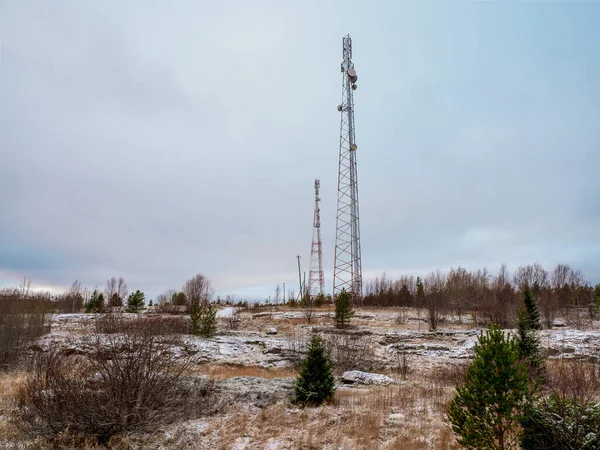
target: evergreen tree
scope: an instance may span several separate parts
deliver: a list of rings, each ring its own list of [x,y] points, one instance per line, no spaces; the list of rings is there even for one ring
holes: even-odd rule
[[[523,306],[519,309],[517,327],[517,338],[519,350],[519,357],[527,363],[533,376],[537,376],[541,375],[542,363],[542,357],[540,347],[540,341],[537,330],[541,328],[539,314],[533,296],[526,285],[523,294]]]
[[[523,294],[525,309],[526,309],[527,319],[529,322],[529,327],[534,330],[541,330],[541,325],[540,318],[535,299],[530,290],[528,286],[525,286]]]
[[[326,300],[325,295],[322,293],[318,293],[314,298],[314,306],[318,308],[321,307],[322,307]]]
[[[127,308],[127,312],[136,313],[145,306],[145,297],[142,291],[136,290],[135,292],[130,294],[127,301],[128,305]]]
[[[481,333],[475,346],[475,358],[469,367],[463,385],[456,388],[456,394],[449,407],[448,415],[454,431],[459,437],[458,442],[469,449],[501,449],[512,448],[518,440],[518,427],[531,394],[528,381],[527,367],[520,363],[518,344],[516,340],[505,335],[498,326],[493,325],[485,333]]]
[[[346,327],[350,323],[351,319],[354,315],[354,311],[348,294],[344,288],[339,294],[335,300],[335,311],[334,320],[336,327],[341,328]]]
[[[171,303],[174,305],[182,306],[186,305],[186,297],[184,293],[183,292],[173,293],[171,300]]]
[[[109,299],[109,306],[112,307],[119,307],[123,306],[123,300],[119,294],[115,292],[112,295]]]
[[[333,397],[335,389],[335,381],[331,369],[331,364],[325,350],[323,341],[319,335],[313,331],[307,349],[307,354],[301,365],[299,374],[295,382],[294,391],[294,401],[302,405],[317,406],[329,400]]]
[[[422,306],[425,299],[424,285],[420,277],[417,277],[416,284],[417,308]]]
[[[203,301],[201,304],[193,303],[190,310],[190,333],[194,335],[199,335],[203,337],[212,337],[216,335],[217,327],[217,320],[216,316],[217,310],[217,306],[207,301]]]
[[[86,313],[94,313],[101,312],[105,309],[105,304],[104,295],[95,289],[92,294],[90,299],[86,305]]]
[[[594,290],[594,303],[596,307],[596,308],[600,308],[600,284],[596,284]]]
[[[549,398],[529,407],[521,422],[522,427],[521,448],[525,450],[536,450],[543,449],[556,450],[571,449],[594,450],[600,449],[600,405],[592,401],[582,401],[576,397],[566,397],[553,393]]]

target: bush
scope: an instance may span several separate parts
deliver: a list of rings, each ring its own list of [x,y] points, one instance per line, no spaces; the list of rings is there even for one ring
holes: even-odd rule
[[[553,449],[557,450],[570,449],[584,449],[595,450],[600,449],[600,405],[593,402],[583,403],[575,397],[567,398],[562,398],[558,395],[554,394],[547,399],[530,408],[521,422],[523,430],[521,441],[522,450]]]
[[[28,345],[39,337],[50,332],[50,323],[44,309],[44,305],[37,301],[26,297],[15,290],[0,292],[0,370],[5,370],[19,363]]]
[[[518,438],[517,429],[530,395],[527,369],[520,361],[517,341],[513,338],[508,337],[496,326],[492,326],[485,334],[481,333],[475,346],[475,358],[468,368],[463,385],[456,388],[456,394],[449,407],[448,414],[453,430],[459,437],[458,442],[467,448],[474,449],[499,449],[512,448]]]
[[[308,345],[306,356],[301,366],[299,375],[295,382],[294,393],[294,401],[302,405],[317,406],[329,400],[333,397],[335,389],[335,381],[331,371],[331,365],[329,359],[326,354],[323,341],[317,333],[313,332]]]
[[[359,336],[344,333],[342,334],[331,334],[326,336],[323,341],[326,353],[336,373],[340,374],[349,370],[354,370],[369,371],[373,369],[374,361],[374,351],[370,341]]]
[[[207,411],[212,385],[205,382],[193,382],[183,377],[183,373],[192,363],[191,357],[182,357],[176,361],[170,347],[179,342],[175,340],[167,342],[157,339],[149,326],[140,328],[123,335],[109,335],[105,342],[97,338],[90,353],[82,356],[67,356],[54,349],[45,354],[39,353],[36,358],[33,371],[19,390],[18,407],[25,427],[30,431],[49,436],[55,436],[66,431],[76,436],[94,437],[101,443],[106,443],[116,434],[139,431],[150,431],[159,423],[166,423],[199,415]]]

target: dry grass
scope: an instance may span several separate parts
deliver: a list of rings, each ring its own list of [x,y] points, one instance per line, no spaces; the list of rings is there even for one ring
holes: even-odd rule
[[[584,404],[591,400],[596,401],[600,401],[600,368],[597,363],[584,360],[570,359],[557,359],[546,361],[546,381],[545,389],[556,392],[561,398],[575,397]]]
[[[196,375],[204,375],[214,379],[224,379],[241,376],[258,377],[269,379],[291,377],[295,377],[298,373],[296,369],[287,367],[281,368],[266,368],[259,366],[225,365],[200,365],[193,367],[190,371],[190,373]]]
[[[277,442],[281,448],[300,449],[343,448],[347,450],[376,449],[440,449],[453,450],[459,448],[446,417],[447,406],[454,393],[454,388],[444,383],[440,383],[418,373],[409,383],[384,387],[374,387],[367,389],[339,388],[332,403],[316,408],[298,409],[283,401],[259,410],[236,408],[219,421],[214,421],[208,432],[219,444],[221,449],[233,448],[244,439],[248,448],[259,449],[268,447],[270,443]]]
[[[14,403],[19,387],[26,378],[26,372],[0,372],[0,448],[2,448],[2,440],[19,440],[20,432],[12,420],[14,412]]]

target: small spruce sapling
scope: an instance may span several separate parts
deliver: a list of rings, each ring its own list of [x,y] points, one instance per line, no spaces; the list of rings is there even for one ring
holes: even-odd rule
[[[313,331],[308,346],[306,356],[301,365],[299,374],[295,382],[294,391],[294,401],[299,404],[310,406],[317,406],[329,400],[333,397],[335,390],[335,381],[332,373],[330,361],[325,350],[323,340],[317,333]]]
[[[334,320],[336,327],[341,328],[348,326],[351,320],[354,315],[354,311],[348,294],[345,289],[343,289],[336,298],[335,301],[335,311]]]
[[[526,285],[523,292],[523,305],[518,312],[517,333],[517,338],[520,358],[527,363],[533,375],[537,376],[542,375],[542,364],[543,360],[540,348],[540,340],[537,332],[541,327],[539,313],[535,301],[531,292]]]

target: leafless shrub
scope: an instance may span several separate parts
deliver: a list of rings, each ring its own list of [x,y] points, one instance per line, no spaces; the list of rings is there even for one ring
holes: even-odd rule
[[[411,365],[411,358],[406,349],[404,345],[400,345],[394,349],[395,351],[395,359],[396,369],[402,378],[406,379],[412,370]]]
[[[169,302],[160,302],[155,306],[155,311],[160,314],[171,314],[169,315],[186,314],[186,307],[183,305],[175,305]]]
[[[241,324],[241,320],[238,316],[238,312],[237,309],[236,309],[231,312],[231,314],[226,317],[226,320],[228,328],[233,330],[239,328],[240,322]]]
[[[430,381],[443,386],[455,386],[463,383],[465,375],[470,364],[465,362],[464,363],[446,364],[437,368],[429,373],[429,377]]]
[[[294,367],[298,368],[302,361],[306,352],[307,342],[308,340],[305,334],[300,330],[294,328],[291,335],[289,339],[286,340],[286,345],[289,356],[289,360],[293,363]]]
[[[50,331],[50,323],[45,312],[45,305],[34,297],[29,297],[15,289],[0,292],[0,370],[7,369],[20,361],[27,346],[40,336]]]
[[[374,361],[374,351],[370,341],[361,336],[349,334],[330,334],[324,337],[324,342],[326,351],[332,363],[333,368],[336,373],[340,373],[350,370],[357,370],[368,371],[373,369]]]
[[[151,329],[150,321],[144,326],[131,331],[124,335],[111,334],[104,340],[97,338],[91,352],[84,356],[67,356],[55,350],[37,354],[33,370],[19,391],[17,404],[25,429],[35,434],[55,436],[67,431],[74,436],[93,437],[101,443],[107,443],[114,435],[137,431],[149,430],[157,425],[201,415],[209,410],[212,390],[212,383],[184,377],[184,373],[193,362],[190,356],[183,356],[177,359],[171,350],[171,345],[178,343],[173,337],[169,342],[159,339]]]
[[[187,334],[189,327],[189,321],[187,317],[173,316],[138,316],[130,318],[119,314],[109,314],[98,315],[95,320],[95,333],[104,334],[133,333],[140,331],[146,332],[157,335]]]
[[[408,309],[406,308],[401,308],[395,320],[396,324],[401,325],[407,324],[406,323],[408,319]]]
[[[584,360],[568,359],[565,358],[548,362],[546,370],[546,388],[557,394],[563,399],[576,397],[583,404],[585,404],[591,399],[600,397],[600,368],[597,363]]]

